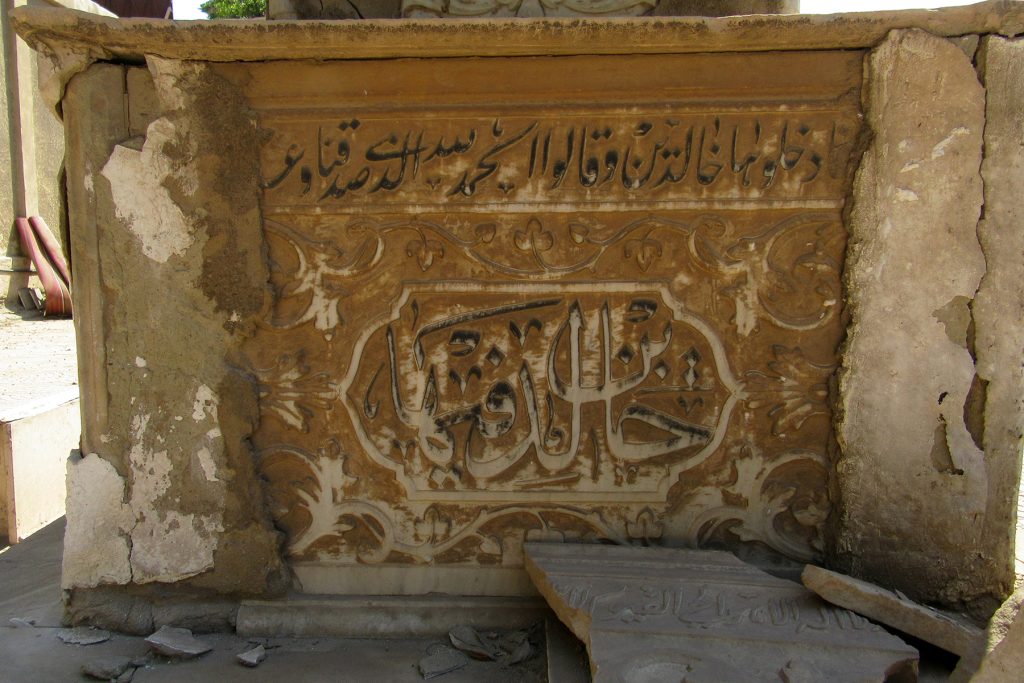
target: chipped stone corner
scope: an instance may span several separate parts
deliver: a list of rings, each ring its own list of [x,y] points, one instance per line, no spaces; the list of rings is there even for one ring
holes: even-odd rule
[[[44,58],[39,60],[38,82],[39,90],[43,100],[49,108],[58,118],[62,118],[62,102],[67,84],[75,75],[84,71],[96,62],[110,57],[101,51],[93,48],[87,49],[73,49],[59,44],[43,43],[39,47],[39,54]]]

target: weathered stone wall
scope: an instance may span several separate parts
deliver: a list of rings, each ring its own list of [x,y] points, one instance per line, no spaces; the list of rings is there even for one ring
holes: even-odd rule
[[[261,284],[266,278],[258,221],[255,136],[252,119],[230,86],[212,75],[202,64],[155,60],[150,61],[161,113],[143,129],[128,129],[142,122],[125,112],[125,83],[133,83],[126,106],[151,108],[144,77],[122,66],[96,65],[70,82],[65,100],[70,172],[80,181],[68,198],[73,218],[72,244],[82,286],[76,293],[98,314],[79,321],[83,373],[84,423],[82,456],[69,462],[69,518],[64,559],[64,585],[70,588],[177,583],[182,595],[274,593],[282,587],[277,533],[270,527],[246,438],[255,425],[256,388],[231,352],[252,329],[249,321],[262,302]],[[146,623],[118,625],[144,631]]]
[[[1022,30],[990,7],[969,22],[951,10],[915,20],[950,38],[919,30],[879,31],[880,17],[836,34],[836,45],[866,52],[771,52],[763,23],[634,23],[639,35],[706,30],[708,43],[662,46],[663,57],[615,57],[631,21],[547,23],[524,48],[520,23],[498,22],[518,56],[502,57],[500,40],[486,48],[492,60],[419,61],[223,64],[146,57],[150,70],[101,63],[72,78],[64,100],[78,309],[100,312],[79,320],[85,420],[81,458],[72,462],[65,581],[76,618],[117,624],[138,630],[175,617],[165,601],[212,599],[223,612],[238,595],[280,593],[285,558],[305,563],[310,585],[426,590],[438,583],[404,583],[408,569],[458,568],[444,585],[469,587],[481,567],[514,571],[522,535],[593,537],[590,516],[626,537],[650,542],[770,546],[804,557],[824,550],[831,564],[923,600],[989,612],[1011,587],[1021,441],[1021,233],[1013,194],[1020,168],[1019,43],[988,33]],[[599,392],[599,357],[642,374],[649,390],[687,362],[684,348],[654,377],[667,330],[692,342],[695,374],[668,389],[709,389],[704,401],[670,408],[698,424],[685,448],[661,452],[645,468],[606,470],[613,430],[588,407],[591,467],[543,466],[571,478],[547,482],[531,459],[484,452],[468,479],[447,454],[468,423],[500,438],[510,392],[485,393],[481,380],[517,352],[521,366],[582,406]],[[322,48],[337,58],[364,36],[359,25],[126,29],[79,19],[41,34],[82,31],[89,48],[60,62],[71,72],[98,56],[127,60],[158,35],[162,54],[202,56],[206,39],[219,60],[252,59],[242,35],[270,31],[305,40],[318,31],[354,42]],[[369,57],[412,57],[448,46],[396,48],[395,30],[430,37],[448,22],[366,23],[387,46]],[[579,298],[575,308],[544,301],[533,318],[498,319],[498,307],[548,289]],[[543,164],[543,130],[575,156],[583,124],[594,161]],[[688,103],[687,115],[632,122],[651,93]],[[682,175],[684,143],[646,147],[690,127],[704,156]],[[556,381],[573,375],[573,353],[559,319],[593,352],[568,391]],[[418,345],[423,358],[452,363],[431,380],[417,354],[416,324],[445,334]],[[538,429],[529,435],[548,456],[577,429]],[[701,57],[733,67],[684,69],[681,51],[756,53]],[[468,401],[478,407],[446,423],[409,417]],[[591,31],[597,57],[518,57],[579,49],[579,31]],[[660,466],[674,481],[658,502],[638,498]],[[657,307],[616,298],[658,280]],[[467,332],[467,312],[484,305],[499,326]],[[866,140],[853,124],[826,137],[821,121],[856,121],[862,93]],[[668,191],[640,181],[645,159],[674,183]],[[521,283],[470,298],[495,271]],[[743,65],[781,65],[742,89]],[[649,421],[630,433],[631,444],[664,440]],[[808,47],[829,48],[817,25],[800,22]],[[602,320],[626,343],[603,353]],[[530,72],[544,58],[587,68]],[[576,511],[539,515],[572,492]],[[677,92],[656,79],[693,72],[694,76]],[[778,184],[745,185],[745,168]],[[849,326],[839,374],[835,354],[847,318]],[[614,160],[615,183],[593,189]],[[795,20],[776,19],[779,32],[798,32]],[[795,101],[808,112],[787,127]],[[573,171],[569,200],[556,192]],[[679,453],[706,458],[691,470]],[[539,338],[551,340],[548,352],[527,346]],[[619,167],[627,148],[639,167]],[[591,127],[596,102],[606,126]],[[473,518],[489,504],[501,515]],[[501,505],[527,498],[529,510]],[[518,86],[501,80],[535,73]]]
[[[852,198],[851,247],[847,262],[847,292],[852,318],[840,380],[837,434],[843,454],[837,468],[842,510],[837,520],[836,559],[847,572],[899,588],[919,599],[950,604],[967,603],[990,613],[1013,583],[1011,537],[1020,460],[1020,305],[1019,264],[1021,225],[1006,208],[1006,189],[1020,156],[1003,151],[1012,128],[1005,40],[992,43],[997,66],[986,93],[969,55],[954,43],[919,31],[897,31],[870,54],[865,69],[865,107],[873,138],[859,168]],[[987,151],[983,184],[982,149]]]

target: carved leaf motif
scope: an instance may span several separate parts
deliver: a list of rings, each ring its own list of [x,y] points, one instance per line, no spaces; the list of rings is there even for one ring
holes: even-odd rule
[[[656,259],[662,256],[663,252],[662,243],[648,236],[627,241],[624,246],[623,254],[625,259],[630,259],[635,258],[641,271],[645,272],[649,269]]]
[[[309,420],[315,413],[315,409],[329,410],[336,396],[330,385],[330,378],[327,372],[313,373],[305,362],[305,353],[301,350],[294,354],[282,354],[274,367],[254,370],[258,380],[259,401],[261,412],[274,415],[291,427],[305,432],[309,430]]]
[[[789,557],[806,561],[814,559],[822,550],[822,524],[828,513],[826,493],[819,489],[810,497],[798,494],[798,489],[779,473],[791,468],[807,468],[824,476],[824,457],[811,451],[793,450],[766,462],[749,448],[742,448],[743,455],[734,462],[736,478],[734,483],[726,487],[703,487],[696,493],[706,509],[692,519],[689,529],[695,546],[704,545],[718,531],[727,530],[743,541],[759,541]],[[786,517],[794,518],[796,525],[788,526],[779,522]],[[711,506],[711,501],[717,497],[723,502],[717,506]]]
[[[490,536],[480,536],[480,544],[479,548],[481,553],[492,555],[501,556],[502,552],[501,544],[494,538]]]
[[[554,245],[554,236],[549,230],[545,229],[539,221],[535,218],[531,218],[528,223],[526,228],[515,232],[514,237],[514,242],[518,250],[526,252],[532,251],[543,252],[550,250]]]
[[[490,244],[493,240],[496,234],[497,226],[493,223],[482,223],[475,226],[474,231],[477,241],[477,243]]]
[[[444,256],[444,247],[439,241],[422,238],[423,239],[410,241],[406,246],[406,255],[410,257],[415,257],[419,266],[422,271],[426,272],[433,264],[435,257],[440,258]]]
[[[827,379],[835,369],[835,364],[821,365],[809,361],[800,347],[792,349],[776,344],[773,348],[774,360],[768,362],[768,372],[752,371],[746,373],[747,405],[753,409],[768,408],[768,414],[772,419],[772,435],[781,436],[792,430],[799,430],[812,416],[829,416]]]
[[[569,225],[569,231],[570,237],[575,244],[582,244],[586,241],[590,231],[589,226],[574,222]]]
[[[627,522],[627,532],[630,538],[641,540],[662,538],[664,527],[658,520],[653,510],[646,506],[637,516],[635,521],[631,522]]]

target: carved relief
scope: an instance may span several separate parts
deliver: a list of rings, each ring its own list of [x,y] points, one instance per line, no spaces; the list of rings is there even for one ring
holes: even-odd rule
[[[688,199],[754,199],[833,196],[842,184],[856,123],[843,114],[814,112],[717,113],[697,115],[682,111],[668,115],[588,117],[567,115],[555,120],[538,116],[495,118],[430,116],[404,122],[370,115],[306,120],[268,119],[274,134],[263,153],[264,185],[268,200],[279,206],[313,206],[338,208],[388,201],[404,204],[444,203],[458,206],[481,202],[676,202]]]
[[[376,104],[342,110],[313,96],[291,109],[280,102],[259,113],[266,140],[262,159],[264,232],[271,275],[263,322],[246,349],[260,392],[260,425],[253,439],[278,526],[286,532],[292,561],[342,568],[358,564],[519,567],[524,541],[574,539],[698,547],[755,543],[801,561],[822,553],[832,465],[825,455],[831,437],[828,387],[842,330],[840,277],[846,237],[840,215],[846,168],[858,125],[850,85],[828,100],[779,106],[777,92],[712,106],[706,101],[601,105],[595,112],[544,108],[530,99],[512,109],[482,108],[479,94],[449,103],[419,95],[389,113]]]
[[[591,215],[514,218],[507,228],[497,222],[464,220],[446,224],[418,218],[387,221],[361,217],[348,219],[341,231],[351,248],[344,250],[335,242],[315,241],[278,221],[266,221],[267,240],[282,243],[280,260],[271,263],[280,272],[285,261],[296,262],[279,288],[279,300],[303,306],[287,315],[277,310],[271,324],[288,328],[312,321],[317,329],[329,333],[345,323],[341,308],[349,293],[343,282],[373,269],[383,258],[388,237],[425,274],[456,251],[497,274],[516,278],[549,279],[592,273],[611,259],[619,268],[637,268],[643,276],[665,258],[667,241],[680,242],[679,257],[686,258],[696,276],[713,283],[712,300],[734,308],[732,320],[738,333],[747,336],[762,318],[790,330],[803,331],[821,327],[834,319],[840,303],[838,259],[846,236],[833,214],[813,212],[795,215],[752,235],[740,234],[728,218],[708,214],[686,221],[649,214],[619,224]]]

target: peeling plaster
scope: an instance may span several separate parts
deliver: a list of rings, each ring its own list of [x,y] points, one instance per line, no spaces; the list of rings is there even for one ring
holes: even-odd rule
[[[150,124],[141,152],[122,144],[115,148],[101,173],[110,183],[116,214],[139,240],[144,254],[157,263],[166,263],[172,256],[181,256],[194,242],[192,226],[172,198],[166,183],[171,180],[186,191],[197,188],[195,176],[182,178],[183,169],[175,168],[162,151],[165,144],[173,144],[178,136],[173,124],[168,119],[159,119]]]
[[[197,422],[201,421],[209,415],[215,422],[217,418],[217,406],[218,402],[212,390],[205,385],[201,385],[196,392],[196,398],[193,405],[193,411],[192,418]]]
[[[65,532],[62,573],[62,587],[93,587],[105,584],[125,584],[131,582],[132,574],[129,558],[130,548],[127,533],[132,526],[134,517],[129,506],[124,504],[125,482],[117,473],[112,464],[95,454],[70,457],[67,467],[67,523]]]

